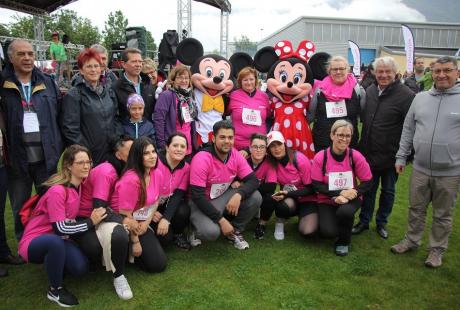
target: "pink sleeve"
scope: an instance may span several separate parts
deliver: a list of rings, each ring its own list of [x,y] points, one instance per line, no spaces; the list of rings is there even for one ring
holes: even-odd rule
[[[66,220],[66,195],[67,197],[66,188],[62,185],[53,185],[48,191],[46,195],[47,199],[46,206],[49,218],[49,222],[52,223]]]
[[[301,153],[300,152],[296,152],[297,159],[299,166],[299,170],[301,174],[302,182],[304,185],[308,185],[312,183],[311,174],[311,164],[309,159]]]
[[[323,182],[323,178],[322,169],[324,154],[324,150],[319,152],[314,156],[311,168],[311,179],[315,181]]]
[[[104,172],[94,176],[93,188],[92,197],[98,199],[105,201],[110,201],[110,196],[113,190],[113,188],[118,178],[118,177],[115,171],[102,171]]]
[[[355,172],[357,177],[361,182],[366,181],[368,181],[372,179],[372,175],[369,164],[367,162],[365,158],[359,151],[353,150],[353,159],[355,167]]]
[[[190,169],[190,185],[192,185],[202,187],[206,187],[206,184],[210,160],[203,160],[204,158],[205,152],[203,151],[195,155],[192,161]]]
[[[182,179],[178,187],[180,189],[185,191],[188,189],[190,178],[190,165],[186,163],[183,169]]]
[[[244,179],[246,177],[251,173],[253,172],[247,161],[238,151],[234,150],[232,156],[236,156],[237,164],[237,175],[240,180]]]
[[[138,177],[134,175],[129,175],[129,176],[122,178],[117,185],[116,189],[118,192],[118,210],[126,210],[130,211],[134,210],[138,202],[139,198],[140,189],[140,185]]]

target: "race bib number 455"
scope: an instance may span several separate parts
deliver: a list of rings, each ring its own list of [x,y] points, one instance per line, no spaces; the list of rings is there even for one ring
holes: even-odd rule
[[[349,189],[353,188],[353,175],[352,171],[348,171],[344,172],[330,172],[328,181],[329,183],[329,190],[331,191]]]

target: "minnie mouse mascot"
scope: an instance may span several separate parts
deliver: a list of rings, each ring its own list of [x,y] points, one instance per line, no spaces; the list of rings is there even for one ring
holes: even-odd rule
[[[314,53],[315,47],[312,42],[306,40],[301,42],[296,50],[293,49],[291,42],[284,40],[279,42],[273,47],[265,47],[258,51],[254,58],[255,68],[261,72],[268,73],[267,78],[267,87],[271,102],[271,107],[274,114],[274,122],[272,130],[280,131],[286,139],[286,145],[291,148],[301,152],[311,159],[314,157],[314,147],[310,128],[306,117],[310,99],[309,95],[313,84],[313,75],[307,61]]]

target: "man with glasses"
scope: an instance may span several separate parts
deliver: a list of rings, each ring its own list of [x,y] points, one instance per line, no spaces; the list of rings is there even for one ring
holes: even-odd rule
[[[22,237],[23,228],[18,213],[23,204],[31,195],[32,186],[34,185],[38,193],[42,193],[44,188],[40,185],[55,172],[62,150],[61,135],[58,124],[58,112],[61,100],[57,86],[49,76],[39,71],[34,65],[34,51],[31,44],[24,40],[15,40],[8,46],[8,55],[12,64],[3,71],[0,83],[1,106],[3,111],[7,129],[6,136],[9,161],[7,164],[9,196],[14,215],[16,236],[18,240]]]
[[[460,85],[457,81],[458,61],[453,57],[445,56],[436,60],[432,72],[434,86],[430,91],[419,93],[415,98],[405,119],[399,150],[396,155],[396,173],[402,173],[413,148],[415,149],[415,154],[409,189],[409,208],[407,232],[403,240],[391,248],[392,253],[401,254],[420,246],[425,226],[427,207],[432,202],[432,225],[429,240],[429,254],[425,262],[425,266],[434,268],[442,265],[442,257],[448,246],[448,240],[452,227],[453,213],[460,185]]]
[[[388,239],[388,232],[386,226],[393,207],[395,195],[395,186],[397,179],[397,175],[394,169],[395,157],[397,151],[405,117],[415,95],[411,90],[396,79],[397,65],[394,59],[388,56],[376,59],[373,64],[377,85],[373,84],[366,89],[366,105],[362,114],[362,120],[363,124],[359,149],[369,163],[373,177],[373,184],[371,188],[364,196],[358,224],[353,227],[352,234],[359,234],[369,228],[375,205],[377,191],[380,183],[381,191],[379,202],[379,206],[376,216],[377,233],[384,239]]]
[[[122,64],[124,70],[121,74],[119,79],[113,84],[113,88],[116,94],[118,105],[118,111],[120,119],[123,119],[129,115],[126,105],[128,97],[134,92],[143,97],[145,105],[144,112],[144,117],[153,122],[152,114],[153,114],[155,103],[155,89],[151,84],[149,79],[144,76],[144,78],[140,76],[143,65],[143,61],[141,51],[135,48],[126,48],[122,53],[121,58],[123,63]]]

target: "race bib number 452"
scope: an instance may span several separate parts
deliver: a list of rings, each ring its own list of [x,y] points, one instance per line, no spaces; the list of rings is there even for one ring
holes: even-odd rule
[[[349,189],[353,188],[353,175],[352,171],[348,171],[344,172],[330,172],[328,181],[329,183],[329,190],[331,191]]]

